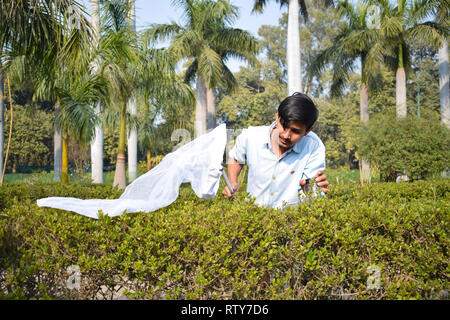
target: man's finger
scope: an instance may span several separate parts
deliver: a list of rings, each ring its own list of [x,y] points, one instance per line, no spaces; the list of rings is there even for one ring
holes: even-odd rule
[[[314,179],[315,179],[323,174],[323,171],[321,170],[319,170],[314,177]]]
[[[303,179],[301,180],[300,181],[300,186],[302,186],[306,185],[306,181],[307,180]]]
[[[318,186],[324,188],[328,187],[329,183],[329,182],[325,180],[325,181],[318,182],[317,185]]]
[[[227,186],[226,186],[223,191],[222,194],[224,194],[224,196],[228,199],[232,197],[232,196],[231,192]]]
[[[327,179],[326,175],[322,174],[324,175],[321,175],[315,178],[316,182],[318,182],[323,181]]]

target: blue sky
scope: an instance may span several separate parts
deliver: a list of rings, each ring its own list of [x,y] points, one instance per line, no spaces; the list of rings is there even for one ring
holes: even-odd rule
[[[253,0],[231,0],[231,3],[239,8],[239,18],[234,25],[234,27],[244,29],[248,31],[257,38],[257,31],[261,25],[276,25],[283,12],[288,12],[286,7],[281,8],[275,1],[269,1],[263,14],[251,14]],[[142,29],[153,23],[168,23],[174,21],[181,22],[182,12],[180,8],[173,6],[171,0],[136,0],[136,20],[137,28]],[[241,63],[235,60],[229,60],[228,67],[233,71],[238,71]],[[81,0],[80,3],[84,4],[89,13],[89,0]]]

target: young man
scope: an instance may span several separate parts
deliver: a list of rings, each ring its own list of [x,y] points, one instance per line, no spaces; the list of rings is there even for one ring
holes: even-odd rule
[[[318,117],[318,111],[312,100],[303,93],[295,93],[281,102],[276,115],[276,121],[269,126],[250,127],[246,129],[238,136],[235,144],[229,153],[228,166],[228,176],[235,194],[239,187],[237,181],[244,163],[248,165],[248,176],[247,191],[256,199],[255,203],[262,206],[281,208],[300,203],[299,194],[304,194],[304,188],[306,184],[306,179],[314,179],[323,192],[327,193],[328,182],[323,172],[325,168],[325,148],[319,137],[311,131]],[[226,186],[222,193],[228,198],[234,196]]]

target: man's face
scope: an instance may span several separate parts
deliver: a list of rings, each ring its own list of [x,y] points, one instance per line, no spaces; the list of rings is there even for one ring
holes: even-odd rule
[[[300,122],[296,122],[288,124],[284,128],[279,120],[278,111],[276,117],[277,128],[279,133],[278,142],[279,146],[283,149],[289,149],[298,142],[312,130],[312,126],[309,130],[306,130],[306,126]]]

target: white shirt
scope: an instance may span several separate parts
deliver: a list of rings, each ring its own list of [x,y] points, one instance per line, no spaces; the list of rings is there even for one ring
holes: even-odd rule
[[[271,145],[270,135],[272,131],[276,126],[276,122],[273,122],[271,126],[261,126],[255,127],[251,126],[243,131],[237,138],[234,147],[229,151],[229,156],[241,164],[247,163],[248,167],[248,175],[247,192],[255,198],[255,204],[267,207],[281,208],[298,204],[300,202],[299,195],[304,196],[300,184],[300,179],[312,179],[318,171],[325,169],[325,147],[319,137],[311,131],[282,155],[279,160],[277,156],[272,150]]]

